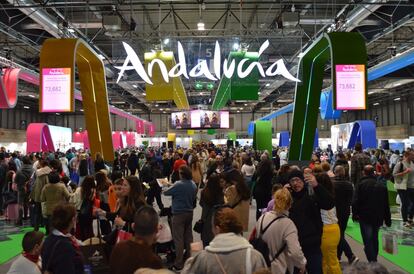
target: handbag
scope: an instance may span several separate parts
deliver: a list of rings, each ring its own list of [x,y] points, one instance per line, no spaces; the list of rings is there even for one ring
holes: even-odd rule
[[[102,241],[100,225],[98,219],[97,225],[98,233],[97,237],[98,239],[98,243],[95,243],[94,238],[90,238],[84,241],[85,246],[80,246],[80,250],[83,255],[84,259],[84,263],[85,267],[91,269],[92,273],[97,274],[102,274],[109,273],[110,269],[109,263],[109,259],[104,241]]]
[[[131,235],[133,234],[124,230],[119,230],[117,235],[117,239],[116,243],[118,243],[122,241],[125,241],[131,239],[133,235]]]
[[[168,221],[168,217],[160,217],[160,228],[157,237],[157,243],[166,243],[172,241],[172,235],[170,227]]]
[[[205,221],[201,219],[197,221],[194,225],[193,230],[198,233],[201,234],[203,230],[204,222]]]

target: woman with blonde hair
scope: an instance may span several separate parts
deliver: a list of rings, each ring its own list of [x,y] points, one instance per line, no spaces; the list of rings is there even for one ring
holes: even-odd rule
[[[305,269],[306,263],[306,259],[299,244],[297,228],[291,219],[288,217],[290,208],[292,204],[292,198],[288,188],[283,188],[276,191],[274,195],[274,207],[273,211],[268,212],[260,217],[256,225],[256,238],[260,235],[267,244],[269,249],[269,259],[272,273],[294,273],[294,267],[299,268],[302,273]]]
[[[203,179],[203,171],[198,156],[195,154],[193,154],[191,160],[190,165],[192,173],[192,177],[194,182],[197,186],[198,189]]]

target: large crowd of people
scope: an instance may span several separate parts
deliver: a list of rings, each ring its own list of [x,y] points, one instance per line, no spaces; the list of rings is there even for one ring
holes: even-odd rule
[[[349,273],[387,273],[376,263],[379,249],[378,234],[382,226],[391,226],[391,217],[386,184],[389,179],[393,182],[401,201],[401,212],[404,228],[414,228],[414,152],[408,150],[402,153],[379,150],[364,151],[359,143],[353,151],[315,151],[309,164],[301,167],[287,164],[287,149],[260,152],[248,147],[233,148],[221,147],[203,143],[187,149],[147,148],[132,148],[116,152],[114,163],[107,163],[98,152],[93,158],[87,151],[48,152],[26,155],[0,148],[0,214],[9,222],[19,226],[29,223],[35,229],[24,236],[22,255],[14,261],[8,273],[57,273],[61,274],[94,273],[95,265],[90,265],[83,247],[96,244],[104,247],[106,260],[101,260],[107,267],[107,273],[169,273],[173,271],[184,273],[279,273],[341,274],[343,270],[342,255],[346,256]],[[360,262],[345,239],[345,230],[350,217],[359,223],[368,265]],[[249,231],[249,211],[256,204],[256,225]],[[194,226],[194,210],[201,206],[201,217]],[[193,235],[200,232],[202,243],[193,243]],[[171,207],[165,206],[162,195],[171,197]],[[160,255],[162,247],[167,247],[167,261]],[[164,243],[157,241],[162,235],[171,240]],[[161,223],[160,216],[167,216],[168,223]],[[361,272],[365,268],[372,272]]]

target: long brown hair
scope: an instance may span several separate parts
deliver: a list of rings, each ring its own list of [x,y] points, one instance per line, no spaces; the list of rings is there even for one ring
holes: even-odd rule
[[[120,216],[124,219],[132,219],[136,211],[141,205],[145,205],[147,203],[145,203],[143,187],[141,183],[136,176],[129,176],[124,179],[128,182],[128,183],[130,187],[130,191],[128,196],[124,198],[123,203],[121,207]]]

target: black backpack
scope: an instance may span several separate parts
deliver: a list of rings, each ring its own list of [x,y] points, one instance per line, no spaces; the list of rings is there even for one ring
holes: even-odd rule
[[[261,253],[265,260],[268,267],[270,267],[272,262],[283,252],[286,247],[286,243],[284,243],[280,250],[272,257],[272,260],[269,259],[269,249],[267,244],[263,239],[262,237],[264,234],[273,223],[277,220],[286,217],[285,215],[281,215],[272,220],[263,230],[263,223],[264,217],[262,218],[259,231],[257,233],[257,237],[256,237],[250,241],[250,243],[255,249]]]

